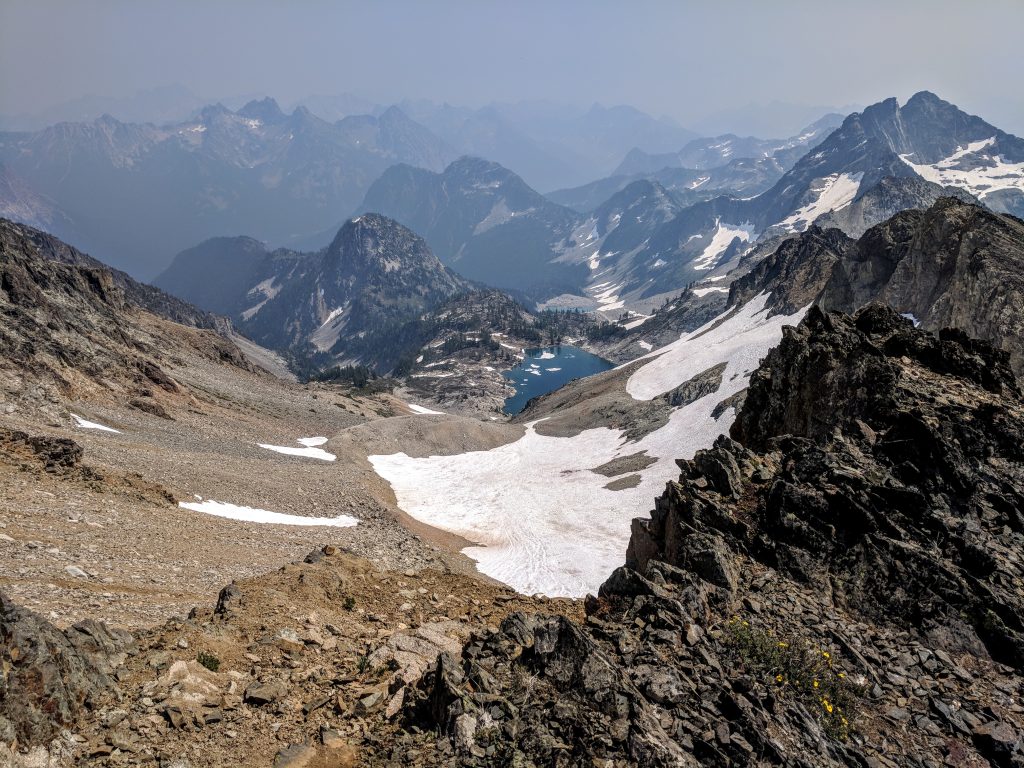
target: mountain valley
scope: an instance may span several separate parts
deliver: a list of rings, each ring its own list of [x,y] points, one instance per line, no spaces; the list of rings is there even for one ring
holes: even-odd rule
[[[164,416],[126,407],[108,368],[94,389],[55,393],[51,407],[35,410],[33,387],[11,397],[1,470],[8,478],[3,544],[17,577],[4,579],[4,593],[43,617],[4,602],[2,625],[11,687],[0,721],[14,739],[57,758],[104,766],[187,758],[190,763],[468,765],[551,760],[554,754],[643,765],[729,765],[757,752],[776,765],[809,754],[820,766],[957,753],[973,764],[1014,754],[1020,625],[1013,548],[1018,539],[1020,395],[1008,352],[954,330],[934,334],[876,303],[852,316],[804,308],[854,283],[864,299],[887,296],[929,232],[948,233],[937,246],[999,275],[1001,259],[1024,259],[1020,221],[944,199],[927,211],[902,213],[856,240],[814,228],[790,240],[733,286],[730,309],[705,327],[622,368],[581,380],[536,402],[509,424],[431,412],[392,394],[278,380],[242,358],[197,360],[190,341],[165,366],[179,393],[164,397]],[[38,267],[47,257],[13,231],[3,250],[7,270],[26,269],[20,282],[73,297],[94,295],[75,275],[105,284],[102,268],[68,264],[45,282]],[[475,315],[510,328],[523,319],[513,302],[485,294],[462,303],[448,326]],[[941,484],[929,485],[901,445],[909,433],[941,468]],[[30,695],[23,684],[36,669],[75,669],[65,684]],[[923,537],[916,521],[922,494],[938,505],[928,523],[952,532],[944,545]],[[477,568],[526,592],[592,594],[584,601],[523,596],[480,577],[460,550],[476,560]],[[855,269],[868,252],[897,266],[887,285]],[[104,531],[113,526],[132,538],[133,558],[116,555]],[[334,525],[298,526],[275,514],[336,516]],[[955,270],[938,270],[936,289],[960,297]],[[886,592],[887,574],[907,579],[904,592]],[[139,309],[133,323],[173,325]],[[663,488],[651,517],[630,521]],[[621,710],[602,708],[606,695],[632,703]],[[882,525],[878,504],[904,515]],[[967,472],[978,502],[959,495]],[[126,631],[72,621],[105,618]],[[928,424],[972,434],[969,444]],[[856,524],[837,510],[866,509]],[[54,724],[74,725],[76,737],[61,736]],[[988,510],[963,530],[956,520]],[[55,369],[66,380],[80,360]],[[835,403],[822,421],[817,403]],[[59,720],[39,715],[58,704]]]
[[[964,109],[983,111],[1013,129],[1013,51],[981,62],[975,22],[950,10],[886,8],[885,23],[826,4],[803,16],[786,7],[624,9],[572,2],[510,11],[497,4],[320,5],[214,5],[190,12],[158,2],[114,15],[97,3],[95,34],[76,8],[0,8],[6,50],[22,50],[34,14],[47,20],[43,46],[0,104],[0,337],[0,768],[356,768],[697,768],[1022,768],[1024,753],[1024,141]],[[107,70],[125,80],[106,97],[82,89]],[[985,12],[993,41],[1014,27],[1010,12]],[[172,64],[187,85],[138,89]],[[848,114],[812,106],[893,94]],[[930,80],[966,109],[921,89],[906,98],[927,64]],[[937,17],[963,22],[936,45]]]

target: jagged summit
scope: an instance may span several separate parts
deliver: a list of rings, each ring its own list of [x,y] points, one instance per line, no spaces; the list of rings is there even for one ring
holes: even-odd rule
[[[448,273],[423,239],[396,221],[377,213],[366,213],[348,220],[339,230],[335,238],[326,250],[325,264],[344,272],[362,272],[369,276],[376,272],[385,274],[403,271],[435,270],[439,275]],[[451,279],[451,287],[455,286],[457,280]]]
[[[268,124],[272,124],[284,121],[288,117],[280,108],[277,101],[270,96],[260,100],[252,100],[243,106],[237,113],[247,118],[258,119]]]

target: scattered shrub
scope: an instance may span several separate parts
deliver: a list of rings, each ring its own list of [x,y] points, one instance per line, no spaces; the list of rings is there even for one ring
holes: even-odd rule
[[[197,656],[197,661],[204,667],[211,671],[216,672],[219,670],[220,664],[220,660],[216,655],[202,651],[200,651]]]
[[[736,616],[726,624],[725,635],[726,643],[750,674],[760,678],[765,685],[774,688],[779,697],[793,696],[819,717],[827,734],[841,741],[847,740],[851,730],[851,723],[861,700],[865,694],[865,687],[852,679],[837,666],[831,652],[815,645],[809,639],[790,636],[778,636],[771,632],[752,627],[748,621]]]

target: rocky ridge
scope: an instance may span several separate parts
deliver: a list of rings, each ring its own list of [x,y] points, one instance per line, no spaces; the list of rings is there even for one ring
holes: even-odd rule
[[[935,332],[945,327],[955,327],[1008,351],[1014,371],[1020,375],[1024,361],[1022,314],[1024,290],[1021,277],[1024,249],[1024,225],[1015,216],[993,213],[978,205],[944,196],[927,208],[903,211],[868,230],[856,241],[837,229],[822,229],[815,225],[796,237],[788,238],[731,284],[728,305],[737,307],[764,290],[770,293],[773,312],[791,312],[814,301],[825,308],[851,312],[872,301],[880,301],[909,316],[924,329]]]
[[[680,464],[683,473],[658,500],[651,518],[635,521],[627,561],[588,602],[583,626],[555,617],[517,614],[466,644],[458,657],[442,657],[424,680],[408,722],[442,729],[441,755],[459,765],[1023,765],[1021,686],[1021,538],[1021,439],[1024,409],[1006,354],[951,330],[933,338],[889,309],[874,304],[852,317],[813,310],[761,364],[730,438]]]
[[[212,330],[187,327],[154,315],[152,311],[194,322],[215,324],[211,317],[155,289],[140,285],[40,232],[8,222],[0,222],[0,312],[5,320],[0,326],[0,340],[5,350],[0,366],[5,413],[12,413],[20,407],[39,408],[55,417],[62,399],[97,392],[121,395],[147,412],[160,413],[167,398],[187,398],[189,393],[164,370],[180,355],[198,354],[209,360],[252,371],[252,366],[234,343]]]

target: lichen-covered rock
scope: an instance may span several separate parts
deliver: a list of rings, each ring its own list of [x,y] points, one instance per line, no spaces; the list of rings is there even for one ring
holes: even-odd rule
[[[61,631],[40,616],[14,605],[0,592],[0,741],[26,747],[48,744],[62,729],[72,726],[84,707],[88,707],[100,691],[111,685],[111,674],[122,662],[132,639],[129,634],[90,620]]]

